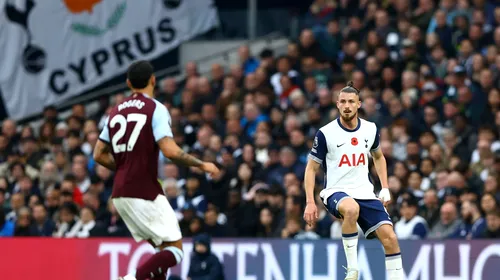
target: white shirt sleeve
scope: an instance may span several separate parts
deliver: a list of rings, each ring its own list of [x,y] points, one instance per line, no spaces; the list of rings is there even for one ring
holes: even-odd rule
[[[109,128],[108,129],[109,115],[105,120],[103,128],[99,136],[99,139],[103,141],[103,142],[110,143]]]
[[[169,113],[166,107],[157,101],[155,110],[153,114],[152,121],[152,128],[155,141],[159,141],[161,139],[165,137],[174,137],[171,128],[171,118]]]

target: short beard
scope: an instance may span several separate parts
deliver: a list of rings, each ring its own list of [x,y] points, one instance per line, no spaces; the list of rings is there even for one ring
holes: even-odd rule
[[[341,114],[340,115],[341,119],[345,122],[347,123],[351,122],[354,118],[357,118],[358,114],[357,112],[351,116],[347,117],[345,115]]]

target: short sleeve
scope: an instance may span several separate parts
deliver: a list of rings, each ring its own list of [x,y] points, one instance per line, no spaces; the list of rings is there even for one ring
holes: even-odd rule
[[[376,126],[376,132],[374,141],[372,147],[371,146],[371,151],[375,151],[375,150],[379,149],[380,145],[380,132],[378,126]]]
[[[174,137],[171,128],[171,118],[166,107],[162,104],[158,102],[154,111],[152,121],[152,128],[155,141],[159,141],[161,139],[165,137]]]
[[[108,125],[109,121],[109,116],[108,116],[105,121],[105,123],[101,132],[99,136],[99,139],[104,142],[109,143],[110,143],[110,138]]]
[[[327,146],[326,139],[322,131],[318,130],[314,139],[313,145],[309,154],[308,158],[313,160],[320,164],[322,164],[326,158],[327,150]]]

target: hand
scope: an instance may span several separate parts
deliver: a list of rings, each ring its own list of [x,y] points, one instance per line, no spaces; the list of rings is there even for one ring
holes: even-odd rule
[[[304,213],[304,219],[309,226],[312,226],[314,223],[319,217],[317,209],[317,207],[314,202],[310,202],[308,203],[307,204]]]
[[[215,165],[215,164],[208,162],[204,162],[200,167],[201,170],[207,173],[211,176],[214,177],[218,175],[220,171]]]
[[[389,189],[383,187],[380,192],[379,194],[379,198],[382,203],[383,203],[384,207],[388,205],[391,201],[391,195]]]

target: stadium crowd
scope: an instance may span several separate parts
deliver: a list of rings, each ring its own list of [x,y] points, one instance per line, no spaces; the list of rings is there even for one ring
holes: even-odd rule
[[[447,238],[500,238],[500,17],[500,1],[472,0],[410,0],[376,1],[316,0],[311,7],[298,40],[289,42],[286,55],[277,56],[270,48],[253,55],[246,45],[239,48],[240,63],[226,68],[218,64],[212,66],[210,75],[201,77],[194,62],[185,65],[186,79],[181,83],[169,77],[158,83],[157,99],[167,106],[172,118],[172,128],[176,142],[192,154],[218,164],[222,171],[219,177],[209,178],[196,169],[187,169],[171,163],[160,155],[158,174],[169,201],[176,212],[185,238],[205,232],[212,237],[267,237],[308,239],[341,237],[341,221],[326,212],[319,198],[320,219],[313,227],[306,226],[302,219],[304,205],[303,180],[305,165],[316,131],[339,115],[334,102],[338,92],[350,79],[361,92],[362,108],[359,116],[377,124],[381,132],[381,148],[387,159],[390,189],[394,197],[388,211],[393,219],[398,237],[402,239]],[[130,236],[129,232],[109,200],[113,182],[113,173],[93,161],[92,151],[110,108],[127,97],[125,93],[102,99],[98,114],[88,115],[83,104],[75,105],[69,118],[60,120],[54,107],[44,110],[44,122],[38,132],[28,125],[20,127],[12,120],[3,120],[0,140],[0,236],[48,236],[59,237]],[[371,177],[377,191],[381,188],[373,167]],[[323,174],[318,174],[318,192],[322,187]]]

